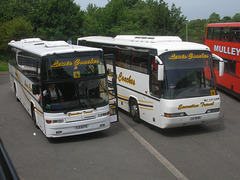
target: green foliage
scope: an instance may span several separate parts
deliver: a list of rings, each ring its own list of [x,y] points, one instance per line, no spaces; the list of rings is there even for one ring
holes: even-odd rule
[[[31,36],[38,37],[49,40],[58,40],[58,39],[75,41],[78,37],[82,36],[97,35],[114,36],[118,34],[167,35],[177,35],[184,39],[186,38],[186,18],[182,13],[180,7],[176,7],[174,3],[170,8],[164,0],[109,0],[107,5],[103,8],[100,8],[93,4],[89,4],[86,11],[82,11],[78,5],[72,0],[0,0],[0,53],[6,52],[7,44],[10,40],[14,39],[16,40]],[[223,22],[240,22],[240,13],[235,14],[234,17],[226,16],[221,19],[219,14],[213,12],[208,19],[201,19],[193,20],[187,23],[189,41],[203,42],[206,26],[208,23]]]
[[[170,35],[180,35],[180,32],[183,28],[184,30],[185,25],[186,17],[180,14],[183,12],[181,12],[181,8],[176,8],[175,4],[173,4],[171,8],[171,14],[170,18],[171,16],[170,23],[171,27],[170,27],[172,30],[172,34]]]
[[[32,16],[32,22],[35,29],[36,34],[39,36],[49,40],[55,40],[59,39],[66,40],[74,38],[76,38],[77,35],[81,34],[81,29],[83,22],[83,12],[81,11],[79,6],[75,4],[73,0],[60,0],[62,1],[54,0],[49,0],[47,1],[42,1],[41,5],[37,11]]]
[[[83,31],[83,36],[103,35],[103,28],[100,19],[101,18],[103,9],[102,8],[98,8],[96,5],[90,4],[89,4],[87,8],[87,12],[85,14],[84,12]]]
[[[21,17],[25,17],[23,18],[28,19],[31,14],[34,14],[37,9],[42,1],[47,1],[45,0],[1,0],[0,3],[0,22],[4,22],[12,20],[14,18]]]
[[[233,22],[240,22],[240,13],[237,13],[233,16],[232,21]]]
[[[190,21],[188,25],[188,29],[189,29],[188,33],[189,37],[189,41],[201,43],[204,43],[205,32],[206,28],[207,20],[204,20],[199,19],[191,21]]]
[[[98,8],[93,5],[89,5],[85,14],[84,29],[84,34],[97,35],[101,35],[114,36],[118,34],[137,34],[160,35],[174,35],[178,33],[182,27],[185,19],[185,17],[181,15],[181,10],[173,5],[171,9],[169,9],[166,3],[162,0],[157,1],[155,0],[149,0],[145,1],[141,0],[133,0],[129,1],[125,0],[111,0],[106,6],[105,8]]]
[[[100,18],[100,22],[101,22],[103,26],[102,27],[104,32],[104,28],[105,30],[105,35],[109,35],[111,36],[116,35],[116,29],[119,29],[119,25],[120,27],[122,23],[124,18],[126,17],[126,12],[128,9],[128,7],[124,5],[125,0],[113,0],[109,2],[104,9],[103,14],[102,12],[102,17]]]
[[[215,13],[214,11],[209,17],[208,22],[209,23],[215,23],[220,22],[220,15]]]
[[[223,22],[231,22],[231,17],[230,16],[227,16],[223,17],[224,18],[220,21]]]
[[[0,52],[6,52],[8,45],[6,44],[12,40],[19,40],[23,38],[30,37],[33,35],[32,30],[33,32],[33,28],[30,23],[23,18],[21,17],[17,17],[19,18],[14,18],[13,20],[7,21],[4,23],[0,25]]]

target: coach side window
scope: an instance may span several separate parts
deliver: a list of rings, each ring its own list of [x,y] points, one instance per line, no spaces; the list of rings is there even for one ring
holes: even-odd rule
[[[218,61],[214,59],[213,60],[213,69],[218,70],[219,70],[219,61]]]
[[[15,48],[11,48],[11,58],[9,63],[14,66],[16,67],[17,66],[17,62],[16,57],[17,49]]]
[[[119,49],[118,52],[117,64],[121,67],[128,69],[130,69],[131,54],[131,50]]]
[[[132,69],[139,72],[144,73],[146,74],[148,71],[148,61],[149,55],[148,51],[140,51],[134,50],[133,52],[131,65],[131,69]]]
[[[17,63],[19,70],[29,78],[33,80],[34,81],[38,81],[40,76],[39,77],[40,71],[40,67],[39,69],[40,64],[37,60],[37,58],[32,55],[28,53],[22,52],[18,52],[17,57]]]

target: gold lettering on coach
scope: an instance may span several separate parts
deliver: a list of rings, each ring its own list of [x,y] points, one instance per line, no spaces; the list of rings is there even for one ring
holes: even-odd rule
[[[33,92],[30,84],[27,84],[26,80],[24,84],[27,89],[31,92]]]
[[[208,55],[204,53],[200,54],[196,54],[190,53],[187,55],[188,54],[176,55],[174,52],[169,58],[169,60],[182,60],[180,59],[185,60],[189,59],[187,60],[196,59],[205,59],[209,58],[209,55]]]
[[[207,103],[201,102],[200,105],[201,103],[201,107],[213,106],[214,105],[214,101],[211,103]]]
[[[195,108],[199,107],[199,105],[198,104],[194,104],[185,106],[182,104],[180,104],[178,108],[178,110],[184,109]]]
[[[51,65],[52,68],[61,67],[75,66],[84,65],[94,64],[98,64],[101,62],[97,59],[93,59],[93,58],[89,60],[83,60],[77,59],[73,62],[70,61],[60,62],[57,60]]]
[[[187,109],[194,108],[203,107],[214,106],[215,102],[213,101],[212,103],[208,103],[202,102],[199,104],[185,105],[181,104],[178,106],[178,110]]]
[[[93,113],[93,110],[89,110],[91,111],[86,111],[75,113],[69,113],[68,115],[69,117],[79,115],[88,114]]]
[[[128,77],[123,76],[123,73],[121,72],[118,77],[119,82],[121,82],[121,81],[132,85],[135,86],[135,81],[136,80],[132,79],[131,75]]]

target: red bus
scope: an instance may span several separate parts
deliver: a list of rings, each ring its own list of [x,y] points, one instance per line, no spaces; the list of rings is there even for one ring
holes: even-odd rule
[[[206,29],[205,40],[205,45],[209,46],[211,52],[219,56],[223,59],[225,63],[224,74],[225,75],[220,78],[219,79],[218,67],[218,63],[214,62],[213,61],[214,70],[217,80],[217,85],[219,88],[224,90],[239,98],[240,98],[240,22],[237,22],[233,23],[220,23],[208,24]]]

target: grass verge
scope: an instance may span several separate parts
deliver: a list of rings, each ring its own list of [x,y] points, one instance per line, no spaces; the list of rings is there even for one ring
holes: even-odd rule
[[[9,70],[8,67],[8,63],[6,62],[0,61],[0,71],[8,71]]]

